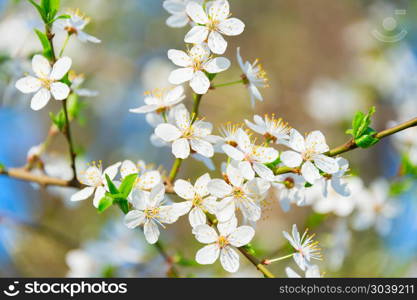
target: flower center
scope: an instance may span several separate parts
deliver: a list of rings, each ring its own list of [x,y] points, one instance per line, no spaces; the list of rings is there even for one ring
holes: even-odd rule
[[[193,206],[198,207],[200,207],[203,201],[202,197],[198,196],[200,195],[195,195],[194,199],[192,200]]]
[[[284,184],[287,189],[291,189],[294,188],[295,184],[294,179],[290,177],[287,177],[286,179],[285,177]]]
[[[221,23],[218,20],[211,18],[210,17],[209,22],[207,25],[207,28],[211,31],[217,31],[219,23]]]
[[[159,213],[159,208],[152,208],[150,209],[145,209],[145,211],[144,212],[147,219],[151,219],[156,218]]]
[[[236,198],[243,198],[245,197],[245,193],[244,192],[241,188],[235,187],[233,190],[233,196]]]
[[[41,82],[43,87],[47,89],[50,89],[51,85],[53,82],[54,81],[48,78],[39,78]]]
[[[310,150],[306,150],[306,151],[302,153],[302,157],[304,161],[308,161],[312,160],[313,156],[315,153],[314,151]]]
[[[220,236],[218,239],[217,243],[220,248],[222,248],[226,247],[229,243],[228,239],[226,239],[228,238],[224,236]]]
[[[182,137],[185,138],[191,138],[193,136],[194,132],[194,130],[192,126],[189,126],[188,128],[184,130]]]
[[[64,29],[66,30],[69,35],[76,34],[78,33],[77,29],[74,27],[70,26],[66,26]]]

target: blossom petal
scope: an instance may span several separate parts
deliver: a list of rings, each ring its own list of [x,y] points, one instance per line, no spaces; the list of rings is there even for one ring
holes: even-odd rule
[[[249,243],[253,238],[255,234],[255,230],[250,226],[240,226],[233,232],[229,235],[228,239],[231,245],[235,246],[236,247],[240,247],[245,245]]]
[[[174,28],[178,28],[183,27],[188,24],[189,20],[187,16],[184,14],[174,14],[167,18],[166,23],[167,26]]]
[[[195,22],[201,24],[205,24],[209,22],[209,21],[208,17],[203,8],[200,4],[191,1],[191,2],[188,3],[186,7],[186,12],[189,17]]]
[[[139,177],[139,181],[137,185],[138,187],[142,189],[147,190],[154,188],[157,184],[161,183],[161,175],[159,171],[155,170],[151,171],[148,171]]]
[[[290,151],[285,151],[282,153],[281,154],[280,158],[284,165],[288,167],[299,167],[303,160],[301,155],[298,153],[294,151],[288,150]]]
[[[228,69],[229,68],[231,63],[230,62],[227,58],[223,57],[218,57],[213,59],[212,59],[205,63],[203,67],[207,72],[212,73],[219,73]]]
[[[124,223],[128,228],[132,229],[143,224],[146,218],[144,213],[142,211],[136,210],[131,210],[125,215],[124,219]]]
[[[201,26],[198,25],[194,26],[189,30],[185,36],[184,41],[184,42],[194,44],[200,44],[206,40],[209,33],[209,31],[207,27],[205,26]]]
[[[192,63],[192,61],[188,54],[183,51],[173,49],[169,49],[171,50],[168,50],[168,58],[176,65],[182,67],[186,67],[191,65]]]
[[[70,92],[70,88],[65,84],[61,82],[55,82],[51,84],[51,92],[53,96],[56,100],[63,100],[67,98]]]
[[[244,153],[243,153],[235,147],[232,146],[228,144],[224,144],[223,146],[222,144],[222,149],[228,156],[237,161],[240,161],[244,159]]]
[[[99,204],[101,200],[105,195],[106,191],[104,187],[102,186],[100,186],[96,188],[93,200],[93,206],[97,208],[98,208]]]
[[[196,71],[190,81],[190,85],[194,92],[198,94],[205,94],[208,90],[210,86],[210,82],[206,75],[206,74],[201,71]]]
[[[229,18],[229,19],[222,21],[218,26],[219,29],[221,33],[226,35],[229,36],[235,36],[240,34],[244,31],[245,25],[242,21],[236,18]]]
[[[250,162],[246,161],[242,161],[238,163],[240,173],[245,179],[250,180],[254,178],[255,177],[255,173]]]
[[[32,98],[31,103],[31,108],[36,111],[41,109],[49,102],[51,95],[50,91],[45,88],[41,88]]]
[[[208,10],[208,14],[212,20],[225,20],[229,15],[230,11],[229,2],[225,0],[219,0],[217,1],[213,1],[210,6]]]
[[[190,148],[188,140],[184,138],[183,138],[176,140],[172,145],[172,152],[176,158],[186,159],[190,154]]]
[[[189,216],[189,220],[192,227],[195,227],[199,225],[206,224],[207,218],[206,220],[206,216],[202,209],[198,207],[195,207],[190,211]]]
[[[319,155],[314,155],[313,159],[316,166],[321,170],[327,173],[332,174],[336,173],[339,169],[339,165],[335,159],[322,154],[317,154]]]
[[[296,129],[292,128],[290,134],[290,138],[288,143],[291,148],[298,152],[304,152],[306,149],[304,137],[299,133]]]
[[[209,122],[198,120],[193,124],[194,134],[195,136],[202,137],[206,137],[211,134],[213,127],[213,125]]]
[[[118,162],[111,165],[104,170],[103,173],[103,181],[105,181],[105,175],[109,175],[108,176],[112,181],[115,178],[118,172],[119,167],[121,166],[121,162]]]
[[[236,217],[234,216],[228,220],[224,222],[219,222],[217,225],[218,230],[221,236],[228,236],[233,232],[236,230],[238,221]]]
[[[167,142],[171,142],[180,138],[182,134],[180,130],[172,124],[164,123],[163,124],[159,124],[155,129],[155,135]]]
[[[199,177],[196,181],[194,185],[195,192],[201,197],[203,197],[209,194],[209,192],[207,188],[208,183],[211,181],[210,175],[207,173],[205,173],[205,174]]]
[[[16,82],[15,87],[20,91],[23,93],[32,93],[37,91],[41,88],[42,84],[40,80],[32,76],[27,76],[25,77],[20,79]]]
[[[227,46],[227,42],[220,33],[216,32],[217,31],[211,31],[208,37],[208,45],[211,51],[216,54],[223,54],[226,50]]]
[[[144,226],[144,231],[145,237],[148,243],[151,244],[155,244],[157,241],[159,237],[160,233],[159,229],[156,223],[152,220],[148,221],[147,221]]]
[[[122,162],[121,166],[120,171],[122,178],[123,178],[131,174],[136,174],[138,173],[138,169],[136,165],[132,161],[128,160],[126,160]]]
[[[221,250],[220,256],[220,260],[222,265],[225,270],[232,273],[236,272],[239,268],[239,256],[235,250],[229,246],[230,247],[227,246]]]
[[[232,193],[232,187],[223,180],[219,179],[213,179],[208,183],[207,187],[210,193],[211,194],[219,198],[222,198]]]
[[[310,133],[309,133],[306,138],[306,148],[308,149],[312,149],[317,153],[323,153],[328,151],[329,149],[324,136],[320,131],[314,131]]]
[[[70,200],[73,201],[77,201],[84,200],[88,198],[94,193],[95,189],[95,187],[85,187],[71,196]]]
[[[214,150],[213,145],[206,141],[202,139],[191,139],[190,141],[191,147],[192,149],[203,156],[208,157],[212,157],[214,154]]]
[[[164,98],[164,100],[165,104],[170,105],[174,105],[180,102],[181,101],[185,98],[184,91],[184,87],[182,86],[177,86],[169,91]]]
[[[270,163],[276,160],[277,159],[279,154],[278,151],[271,147],[267,147],[257,146],[252,153],[252,158],[257,160],[258,162],[263,163]]]
[[[235,208],[236,210],[235,202],[233,197],[228,197],[224,199],[220,201],[219,200],[216,210],[216,216],[220,223],[221,222],[226,222],[228,221],[235,216]]]
[[[240,199],[239,203],[239,207],[243,215],[247,220],[255,222],[259,220],[261,216],[261,207],[253,200],[247,197],[245,198]]]
[[[257,174],[262,178],[269,181],[273,181],[274,177],[275,177],[274,174],[271,169],[264,165],[265,164],[257,163],[253,163],[253,168],[256,173]]]
[[[208,244],[216,242],[218,238],[218,235],[214,228],[213,228],[207,224],[203,224],[193,228],[193,233],[198,241],[201,243]]]
[[[217,244],[212,244],[206,246],[202,248],[196,253],[196,257],[195,258],[197,262],[198,263],[204,265],[208,264],[212,264],[217,260],[219,256],[220,250]]]
[[[315,181],[321,177],[321,176],[318,169],[309,161],[308,161],[304,163],[301,168],[301,173],[305,180],[311,184],[314,184]]]
[[[58,80],[64,77],[65,74],[70,70],[72,63],[72,62],[71,58],[67,57],[63,57],[59,59],[58,60],[53,66],[49,77],[54,80]]]
[[[191,68],[187,68],[189,67],[185,68],[180,68],[172,71],[169,76],[168,81],[172,84],[176,84],[174,85],[181,84],[192,79],[194,74],[194,70]]]
[[[179,179],[175,181],[174,188],[175,193],[182,198],[187,200],[191,200],[194,198],[195,194],[193,185],[188,181],[181,179]]]
[[[34,55],[32,59],[32,68],[36,75],[40,78],[48,78],[51,71],[51,67],[49,62],[44,56],[40,55]]]

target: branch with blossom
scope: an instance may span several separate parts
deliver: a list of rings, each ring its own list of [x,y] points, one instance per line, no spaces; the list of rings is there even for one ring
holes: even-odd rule
[[[248,89],[252,106],[263,99],[260,89],[269,85],[266,73],[259,61],[244,61],[238,47],[236,58],[242,73],[241,77],[231,82],[216,83],[217,75],[228,70],[232,61],[224,55],[228,47],[225,37],[233,37],[244,33],[245,25],[239,18],[231,17],[229,2],[225,0],[203,1],[194,0],[182,1],[170,0],[164,1],[164,8],[172,14],[166,22],[169,27],[190,27],[184,38],[184,49],[169,49],[166,56],[177,68],[170,73],[168,80],[172,86],[145,93],[144,105],[130,109],[131,113],[146,115],[146,121],[155,129],[149,140],[154,146],[170,148],[173,158],[172,168],[168,171],[154,168],[144,161],[133,162],[125,158],[104,168],[101,161],[92,162],[82,171],[77,165],[77,154],[71,130],[71,121],[77,119],[78,103],[68,105],[74,95],[95,96],[94,92],[79,88],[80,80],[72,70],[72,59],[63,55],[71,37],[75,36],[82,42],[100,43],[99,39],[83,31],[90,20],[76,10],[58,16],[59,1],[50,0],[40,2],[30,1],[38,11],[45,24],[45,31],[35,31],[43,47],[43,52],[32,57],[33,74],[19,79],[14,86],[24,94],[34,93],[29,106],[36,111],[46,108],[51,98],[62,103],[62,108],[57,114],[51,113],[52,126],[46,142],[32,149],[26,166],[19,168],[0,167],[0,174],[45,186],[69,187],[78,189],[69,200],[76,202],[92,198],[92,204],[100,213],[116,205],[123,213],[125,226],[130,229],[141,228],[148,244],[154,245],[170,268],[170,276],[180,277],[175,260],[160,242],[160,232],[188,214],[191,234],[204,246],[195,254],[195,261],[202,265],[214,264],[218,259],[224,270],[231,273],[238,272],[240,265],[239,252],[266,277],[276,277],[267,266],[292,257],[307,278],[321,276],[317,265],[311,261],[321,259],[317,243],[306,232],[300,236],[296,224],[292,229],[292,234],[282,232],[295,251],[277,258],[259,259],[251,242],[256,234],[255,225],[262,218],[265,199],[274,191],[280,196],[279,201],[284,211],[289,211],[291,204],[306,205],[306,194],[313,193],[319,186],[321,197],[326,198],[331,189],[342,197],[348,197],[351,192],[345,180],[349,172],[349,162],[339,155],[357,148],[370,148],[383,138],[417,125],[417,118],[378,132],[371,127],[374,107],[367,113],[358,112],[353,118],[352,128],[347,131],[352,137],[343,145],[330,149],[323,132],[315,130],[305,136],[276,115],[254,116],[253,121],[245,120],[245,124],[230,124],[219,129],[219,135],[215,134],[214,126],[199,110],[206,93],[217,93],[222,87],[240,85]],[[49,138],[60,131],[67,140],[72,176],[69,180],[32,172],[37,166]],[[202,162],[211,170],[214,165],[212,159],[215,155],[224,158],[220,174],[214,175],[207,172],[198,176],[194,182],[178,177],[181,166],[191,157]],[[66,37],[58,56],[54,49],[54,30],[65,31]],[[192,92],[193,105],[190,113],[184,102],[188,85]],[[300,277],[291,267],[285,269],[289,277]],[[262,142],[258,142],[254,135],[259,135]]]

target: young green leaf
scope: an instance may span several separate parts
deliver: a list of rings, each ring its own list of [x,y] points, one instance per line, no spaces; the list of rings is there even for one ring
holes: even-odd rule
[[[48,22],[47,18],[47,14],[42,6],[41,6],[34,1],[32,0],[28,0],[29,2],[30,3],[36,8],[39,13],[41,17],[45,24],[46,23]]]
[[[43,55],[48,59],[52,59],[53,55],[52,48],[49,40],[45,33],[42,32],[36,29],[35,28],[35,33],[36,33],[40,41],[43,48]]]
[[[65,125],[66,121],[65,115],[63,110],[60,110],[55,116],[51,111],[50,114],[49,113],[52,123],[61,131],[62,131]]]
[[[118,195],[120,194],[119,191],[107,174],[105,174],[105,176],[109,190],[112,195]]]
[[[98,206],[98,210],[100,213],[104,211],[111,206],[112,206],[113,202],[113,198],[109,196],[105,195],[100,201]]]
[[[127,198],[132,190],[137,178],[138,174],[130,174],[124,178],[119,188],[120,193],[125,197],[123,198]]]

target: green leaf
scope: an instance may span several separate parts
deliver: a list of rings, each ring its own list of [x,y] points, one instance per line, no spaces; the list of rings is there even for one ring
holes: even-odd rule
[[[57,17],[52,20],[50,20],[48,24],[51,24],[60,19],[67,19],[71,18],[71,16],[66,14],[65,15],[61,15]]]
[[[35,29],[35,33],[36,33],[42,45],[43,49],[43,55],[49,60],[53,58],[53,54],[51,45],[49,40],[45,33],[42,32],[37,29]]]
[[[98,210],[100,213],[104,211],[111,206],[112,206],[113,202],[113,198],[109,196],[105,195],[100,201],[98,206]]]
[[[59,0],[41,0],[40,5],[43,8],[45,15],[46,22],[45,23],[49,24],[53,22],[54,18],[59,10],[60,2]]]
[[[122,211],[123,213],[127,214],[129,211],[129,204],[127,200],[128,199],[119,199],[119,201],[117,201],[117,203],[119,207]]]
[[[110,193],[113,195],[118,195],[120,194],[119,191],[107,174],[105,174],[105,176],[109,189]]]
[[[355,144],[362,148],[368,148],[374,145],[378,142],[379,142],[379,139],[375,137],[376,131],[369,127],[368,127],[365,133],[361,136],[360,137],[355,139]]]
[[[372,106],[369,111],[368,114],[364,115],[359,125],[356,129],[356,133],[354,127],[355,137],[359,137],[365,133],[365,130],[366,132],[368,128],[371,123],[371,117],[375,112],[375,108],[376,107]]]
[[[5,165],[2,163],[0,163],[0,171],[2,171],[6,169]]]
[[[80,115],[82,111],[86,106],[86,102],[79,101],[79,96],[75,93],[71,93],[68,98],[67,101],[67,106],[70,119],[73,120],[77,119]]]
[[[50,116],[51,120],[56,127],[61,131],[62,131],[66,123],[66,120],[65,115],[63,110],[61,109],[55,116],[54,113],[50,112]]]
[[[126,198],[128,197],[136,181],[138,174],[130,174],[124,178],[119,188],[120,193]]]
[[[43,7],[42,7],[34,1],[32,0],[28,0],[28,2],[32,4],[37,10],[39,13],[41,17],[45,24],[46,23],[48,22],[47,18],[47,14],[44,9]]]

